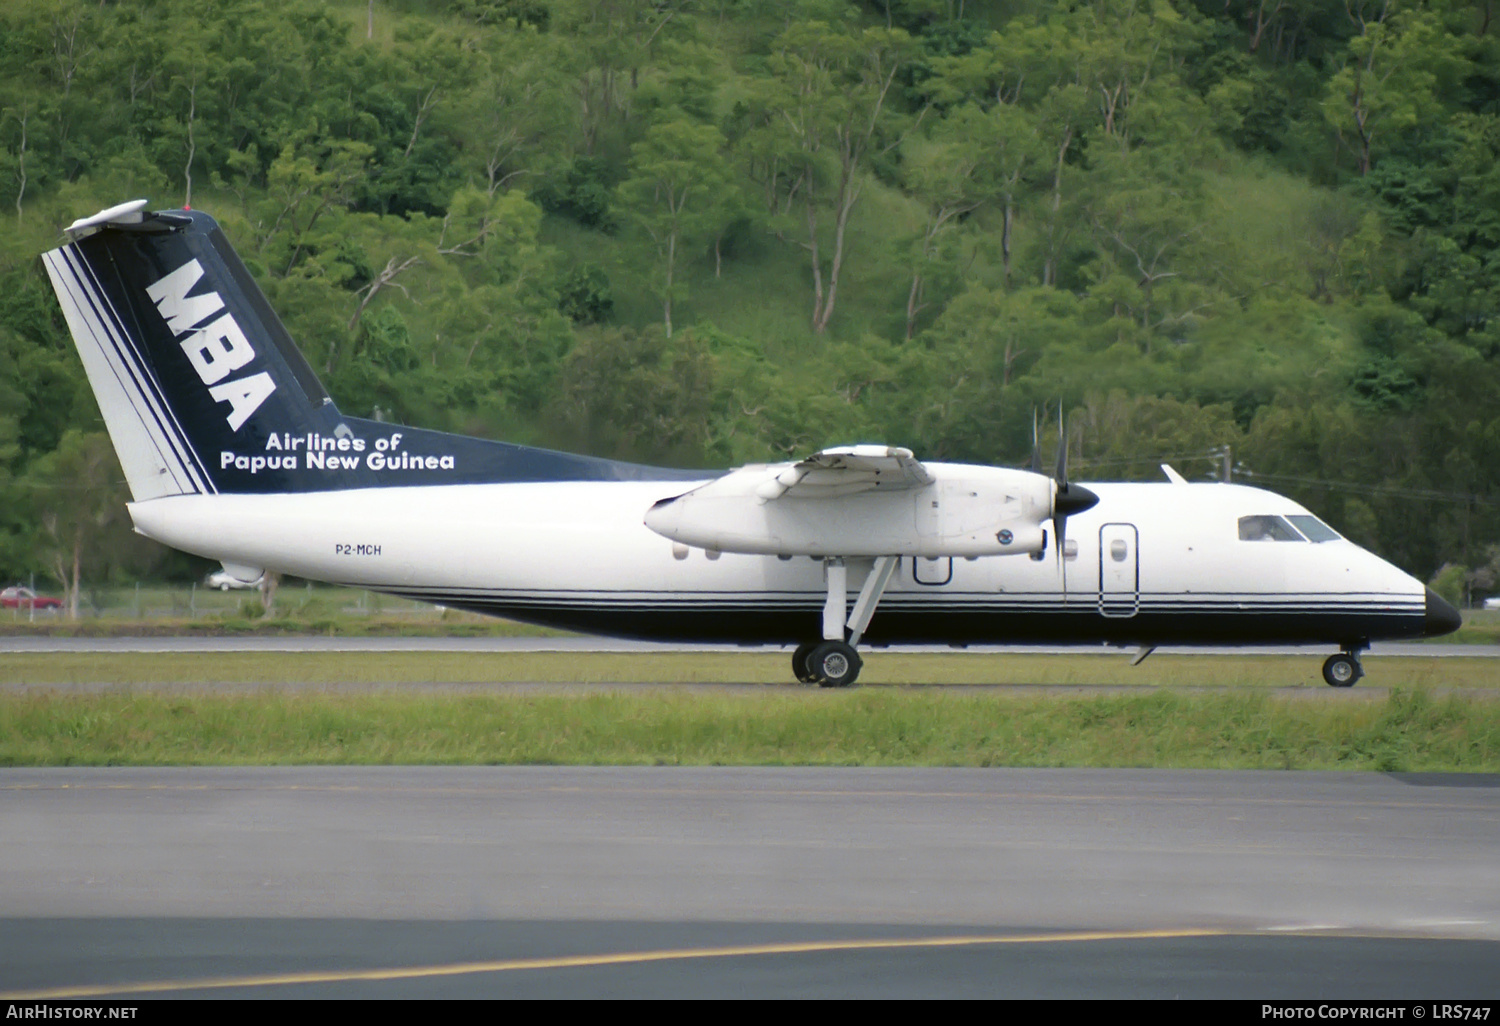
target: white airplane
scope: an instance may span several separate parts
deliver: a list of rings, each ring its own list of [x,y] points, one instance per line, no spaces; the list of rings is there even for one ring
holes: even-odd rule
[[[861,670],[858,645],[1042,643],[1140,645],[1139,662],[1157,645],[1329,643],[1340,648],[1322,667],[1329,685],[1350,687],[1362,674],[1358,656],[1371,640],[1443,635],[1459,627],[1459,613],[1419,581],[1339,535],[1297,503],[1265,490],[1224,484],[1190,484],[1166,467],[1169,483],[1069,484],[1062,458],[1053,477],[1031,470],[920,462],[906,449],[865,445],[825,450],[795,463],[746,466],[723,475],[635,465],[346,417],[336,408],[213,219],[198,211],[148,212],[140,199],[75,222],[44,260],[131,489],[130,512],[138,532],[173,547],[218,560],[241,581],[274,571],[583,632],[666,641],[795,644],[794,675],[827,686],[849,685]]]

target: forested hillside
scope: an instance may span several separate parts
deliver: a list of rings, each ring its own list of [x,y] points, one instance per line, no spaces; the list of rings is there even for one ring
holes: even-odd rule
[[[1164,459],[1195,478],[1232,473],[1299,498],[1348,535],[1425,577],[1449,563],[1489,571],[1500,521],[1500,0],[496,0],[8,0],[0,10],[0,522],[0,577],[81,572],[90,580],[193,573],[196,565],[129,535],[119,472],[37,257],[72,219],[135,196],[216,215],[342,408],[349,413],[633,459],[710,467],[802,455],[828,444],[878,439],[939,459],[1023,463],[1037,410],[1050,454],[1060,405],[1079,477],[1153,477]]]

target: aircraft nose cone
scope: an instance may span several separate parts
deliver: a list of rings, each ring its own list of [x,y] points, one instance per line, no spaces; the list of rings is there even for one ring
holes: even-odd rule
[[[1439,636],[1455,632],[1461,625],[1461,615],[1456,608],[1427,587],[1424,622],[1424,635],[1429,636]]]
[[[1054,502],[1054,516],[1066,517],[1088,510],[1100,502],[1097,494],[1079,484],[1069,484],[1065,490],[1059,489]]]

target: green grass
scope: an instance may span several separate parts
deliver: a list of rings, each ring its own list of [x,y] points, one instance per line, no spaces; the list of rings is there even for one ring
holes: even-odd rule
[[[1463,626],[1454,634],[1433,643],[1448,641],[1458,643],[1487,644],[1500,644],[1500,610],[1468,610],[1463,612]]]
[[[786,653],[310,653],[12,654],[0,670],[0,766],[100,765],[420,764],[1069,766],[1329,769],[1500,772],[1500,692],[1491,660],[1458,657],[1371,659],[1372,680],[1350,691],[1329,689],[1317,679],[1318,659],[1290,657],[1160,656],[1137,668],[1122,656],[907,655],[872,652],[859,688],[836,691],[787,684]],[[555,683],[545,691],[481,691],[443,686],[507,681]],[[767,685],[728,692],[645,682],[715,682]],[[1071,686],[1137,684],[1119,694]],[[989,683],[1050,685],[1038,688],[963,686]],[[67,685],[101,683],[104,688],[70,692]],[[396,688],[435,681],[438,687]]]
[[[578,695],[346,695],[274,693],[253,696],[126,694],[83,696],[40,693],[0,696],[0,765],[519,764],[650,765],[1047,766],[1322,769],[1495,772],[1500,769],[1500,704],[1401,690],[1380,701],[1287,702],[1267,694],[1189,695],[1168,691],[1057,700],[1042,696],[954,690],[861,689],[832,693],[788,690],[779,694],[733,695],[656,691],[633,694],[594,692]]]

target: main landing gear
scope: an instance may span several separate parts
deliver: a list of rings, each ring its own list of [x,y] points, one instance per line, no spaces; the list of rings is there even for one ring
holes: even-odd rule
[[[852,645],[842,641],[833,640],[800,645],[793,654],[793,669],[798,681],[805,683],[816,683],[824,687],[844,687],[853,683],[862,667],[862,659]]]
[[[800,644],[792,655],[793,674],[802,683],[816,683],[824,687],[845,687],[854,683],[862,667],[862,661],[856,648],[897,565],[899,557],[886,556],[875,559],[851,612],[847,609],[847,567],[843,557],[824,559],[827,582],[827,596],[823,613],[823,641]]]
[[[1348,650],[1329,657],[1322,666],[1323,677],[1328,685],[1343,688],[1352,687],[1364,674],[1358,655],[1362,646],[1348,645]]]

